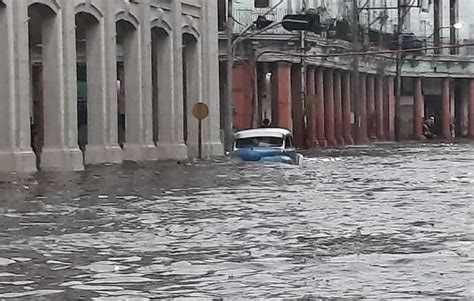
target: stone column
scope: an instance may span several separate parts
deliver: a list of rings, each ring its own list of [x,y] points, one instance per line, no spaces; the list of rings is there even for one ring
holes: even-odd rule
[[[369,139],[373,141],[377,139],[376,135],[375,124],[375,80],[374,76],[368,74],[367,79],[367,127]]]
[[[336,146],[337,144],[335,137],[335,122],[334,99],[334,72],[331,68],[325,71],[325,88],[324,86],[325,92],[325,119],[326,139],[329,146]]]
[[[302,84],[301,68],[301,64],[293,64],[291,72],[291,84],[292,106],[293,132],[295,146],[299,148],[305,148],[305,133],[304,110],[304,105],[301,92],[302,88],[301,84]]]
[[[413,127],[414,139],[419,140],[424,139],[422,125],[423,127],[424,104],[424,99],[422,89],[422,82],[421,78],[415,78],[414,80],[415,92],[413,116]]]
[[[108,19],[106,16],[96,24],[90,24],[86,30],[87,84],[88,114],[88,142],[85,153],[85,164],[95,164],[108,162],[115,163],[121,162],[121,150],[118,145],[112,146],[110,139],[109,126],[108,122],[112,115],[116,116],[116,107],[114,111],[109,111],[108,104],[108,86],[110,82],[107,78],[110,76],[107,61],[108,53],[110,45],[106,45],[108,40],[104,36],[111,37],[107,33],[107,23]],[[116,87],[115,79],[112,87]],[[113,36],[115,40],[115,26]],[[116,103],[116,90],[114,99]],[[115,56],[112,56],[114,59],[115,66]],[[116,70],[113,74],[115,76]]]
[[[291,106],[291,96],[290,92],[291,76],[291,64],[286,62],[279,62],[274,65],[274,69],[272,79],[272,107],[273,125],[276,126],[285,128],[292,129]]]
[[[384,84],[383,77],[381,76],[377,76],[376,78],[375,109],[375,115],[376,135],[378,140],[383,140],[385,139],[384,128],[384,114],[383,106],[384,98]]]
[[[183,47],[182,30],[182,1],[171,1],[172,21],[172,25],[173,31],[172,35],[173,39],[173,81],[174,87],[173,85],[174,99],[169,100],[173,106],[174,114],[172,121],[174,124],[174,143],[178,146],[176,149],[176,156],[187,158],[188,156],[188,149],[184,142],[183,127],[184,129],[183,98],[183,64],[182,51]]]
[[[36,158],[31,148],[30,109],[29,65],[28,30],[28,23],[24,21],[28,19],[26,2],[17,0],[4,0],[4,6],[0,5],[0,36],[3,40],[0,44],[0,85],[0,172],[13,172],[28,173],[36,171]]]
[[[390,77],[386,77],[386,91],[384,97],[384,111],[385,131],[386,139],[391,141],[395,140],[395,98],[394,81],[394,77],[388,76]]]
[[[219,68],[218,29],[217,1],[202,1],[202,12],[201,27],[202,41],[205,51],[202,51],[203,73],[203,101],[207,103],[209,107],[209,115],[205,122],[205,138],[203,144],[203,154],[206,156],[219,156],[224,154],[224,147],[220,139],[220,113],[219,90]],[[255,72],[254,80],[256,80],[256,65],[252,65],[252,72]],[[253,86],[256,87],[256,82]]]
[[[125,132],[124,155],[124,160],[137,161],[143,161],[147,159],[146,150],[144,147],[144,134],[145,126],[143,117],[144,113],[144,105],[143,107],[144,98],[142,85],[143,85],[141,54],[142,41],[139,27],[129,31],[123,36],[123,57],[125,84]]]
[[[187,136],[186,143],[188,147],[188,157],[198,157],[198,121],[193,114],[193,108],[196,103],[203,101],[202,94],[203,81],[201,48],[202,44],[202,38],[191,33],[187,33],[192,37],[192,40],[185,41],[184,56],[183,64],[185,65],[186,95],[186,124]],[[205,120],[203,123],[203,133],[205,132],[206,126]],[[207,154],[203,152],[203,156]]]
[[[450,79],[448,78],[443,78],[442,81],[442,112],[441,119],[442,137],[446,139],[452,139],[451,126],[451,98],[450,83]]]
[[[343,108],[342,106],[343,112],[343,135],[345,144],[350,145],[354,143],[352,136],[352,128],[351,117],[352,113],[351,106],[351,76],[350,72],[344,72],[343,79]]]
[[[252,76],[249,64],[246,62],[235,62],[233,68],[233,96],[234,116],[233,125],[234,129],[238,130],[247,129],[252,127],[252,112],[253,108],[252,104],[253,92],[253,83]]]
[[[306,80],[307,86],[306,98],[307,104],[306,102],[307,112],[307,128],[306,133],[307,141],[306,143],[308,148],[314,148],[318,146],[317,134],[316,121],[316,100],[315,77],[315,70],[313,66],[308,66],[307,71],[307,76]]]
[[[150,0],[141,0],[138,8],[139,10],[138,16],[142,21],[139,27],[140,41],[141,46],[140,50],[141,78],[142,112],[142,134],[142,150],[144,160],[158,160],[158,155],[157,150],[153,140],[153,95],[152,72],[152,52],[151,29],[151,23],[145,21],[151,19],[150,14]]]
[[[316,105],[317,115],[316,113],[317,119],[317,135],[318,143],[320,147],[326,147],[327,145],[325,126],[325,103],[324,98],[325,100],[324,89],[324,68],[316,68]]]
[[[474,79],[470,79],[469,82],[469,88],[468,113],[468,137],[473,140],[474,136]]]
[[[342,80],[340,71],[334,71],[334,101],[335,123],[335,137],[338,145],[344,145],[343,132],[343,121],[342,98]]]
[[[41,169],[46,170],[76,171],[84,169],[83,162],[83,155],[78,146],[77,110],[77,98],[76,49],[74,3],[66,0],[61,0],[61,8],[56,15],[43,19],[42,36],[43,49],[42,54],[43,61],[44,125],[45,137],[41,160]]]
[[[107,162],[120,163],[123,157],[123,152],[118,143],[118,112],[117,95],[118,91],[117,80],[117,58],[116,35],[115,3],[110,1],[101,1],[101,7],[103,7],[104,17],[103,21],[104,25],[104,49],[105,55],[104,59],[105,71],[105,122],[105,133],[107,156]],[[90,150],[86,150],[86,160],[93,157],[87,155]]]
[[[357,143],[362,144],[370,142],[367,135],[367,82],[365,74],[360,74],[360,90],[358,102],[357,106],[359,115],[356,121],[356,126],[358,129],[357,134]]]

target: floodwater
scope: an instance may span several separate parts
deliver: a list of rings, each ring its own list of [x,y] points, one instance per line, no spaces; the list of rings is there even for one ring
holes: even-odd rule
[[[401,146],[385,145],[321,151],[309,155],[303,167],[279,165],[231,164],[225,160],[179,164],[173,162],[94,167],[80,173],[40,173],[30,177],[0,175],[0,299],[37,300],[141,300],[165,298],[237,298],[310,298],[430,299],[437,298],[474,299],[474,145],[415,145]]]

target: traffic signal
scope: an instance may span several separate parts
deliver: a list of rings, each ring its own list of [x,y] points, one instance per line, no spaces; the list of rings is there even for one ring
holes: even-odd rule
[[[259,30],[263,29],[269,26],[273,23],[273,21],[266,19],[265,16],[258,16],[257,20],[254,23],[256,24],[256,28]]]
[[[321,33],[320,15],[316,14],[290,14],[285,16],[284,16],[282,20],[282,24],[283,28],[289,31],[308,31],[316,33]]]

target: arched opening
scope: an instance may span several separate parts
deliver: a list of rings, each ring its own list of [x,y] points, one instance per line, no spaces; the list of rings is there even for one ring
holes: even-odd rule
[[[100,23],[95,17],[87,13],[81,12],[76,14],[75,20],[76,24],[77,73],[78,101],[77,105],[78,117],[78,143],[81,150],[85,153],[86,146],[89,142],[100,143],[94,136],[94,131],[98,131],[103,130],[100,125],[104,117],[99,115],[104,111],[100,108],[101,104],[102,79],[101,81],[101,40]]]
[[[164,106],[171,105],[172,92],[171,94],[172,85],[170,81],[172,74],[172,47],[169,35],[165,30],[154,26],[152,29],[152,66],[153,100],[152,104],[153,126],[153,140],[156,145],[160,139],[165,138],[160,132],[160,129],[162,133],[165,129],[161,128],[160,125],[163,113]]]
[[[139,56],[138,34],[137,29],[133,24],[125,20],[120,20],[116,22],[117,42],[117,74],[118,96],[118,140],[121,147],[124,148],[124,144],[137,137],[131,137],[132,133],[139,133],[139,129],[131,129],[136,124],[130,121],[133,118],[139,118],[139,105],[138,101],[134,101],[138,96],[140,87],[136,85],[139,74],[138,60]]]
[[[193,105],[199,101],[199,63],[198,40],[194,35],[187,33],[183,33],[183,50],[182,54],[183,68],[183,132],[184,142],[187,144],[197,144],[197,122],[195,127],[191,121],[193,117],[192,113]]]
[[[56,122],[59,120],[58,116],[52,116],[55,110],[49,110],[49,107],[56,105],[54,100],[58,97],[56,88],[57,82],[57,72],[56,68],[58,64],[57,60],[59,40],[58,39],[58,21],[53,10],[45,5],[36,3],[28,6],[29,26],[29,42],[32,101],[32,113],[30,118],[31,130],[31,145],[37,157],[37,164],[39,168],[41,156],[45,143],[52,145],[56,144],[54,131],[58,129]]]

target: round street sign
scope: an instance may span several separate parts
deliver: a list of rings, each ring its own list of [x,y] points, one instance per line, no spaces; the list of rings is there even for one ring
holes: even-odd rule
[[[202,120],[206,118],[207,117],[209,113],[209,109],[207,105],[205,103],[201,102],[194,104],[193,113],[194,117],[198,119],[198,120]]]

